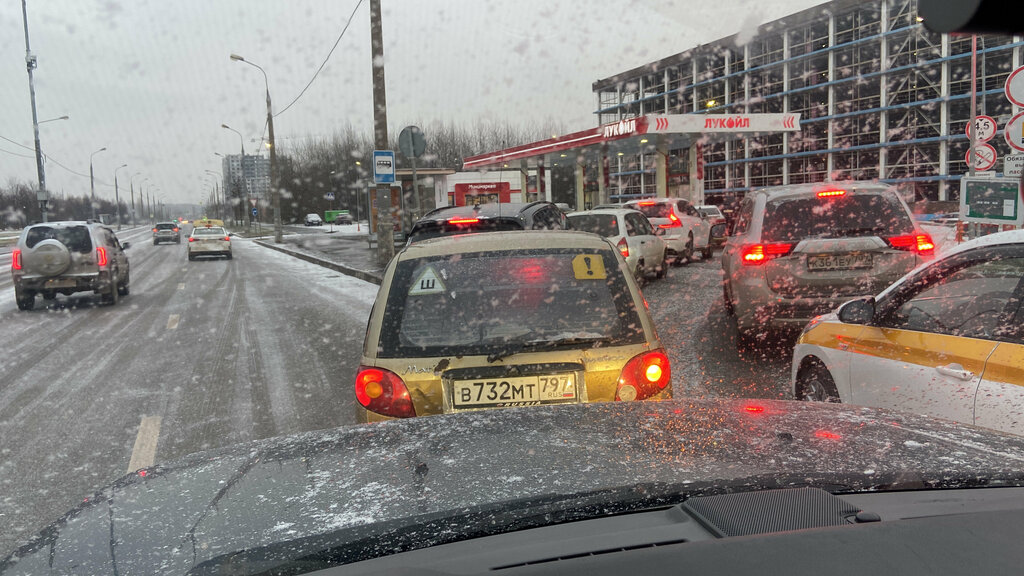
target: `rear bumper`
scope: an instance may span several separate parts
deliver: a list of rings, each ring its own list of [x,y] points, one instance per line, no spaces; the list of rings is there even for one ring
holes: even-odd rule
[[[28,290],[36,292],[50,291],[67,294],[86,291],[101,292],[109,286],[109,276],[106,272],[94,274],[53,277],[22,275],[13,276],[14,285],[21,290]]]

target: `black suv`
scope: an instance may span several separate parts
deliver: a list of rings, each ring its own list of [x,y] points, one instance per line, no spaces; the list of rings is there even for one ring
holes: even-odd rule
[[[128,242],[120,242],[111,229],[101,224],[89,221],[68,221],[37,224],[25,227],[12,254],[12,274],[17,305],[20,310],[33,310],[37,293],[47,300],[53,300],[58,293],[68,295],[76,292],[91,291],[100,294],[105,303],[116,304],[119,298],[129,293],[129,262],[124,252],[129,246]]]
[[[522,230],[559,230],[566,229],[566,219],[564,213],[554,204],[545,200],[528,203],[492,203],[469,206],[453,206],[438,208],[426,214],[414,224],[409,235],[409,243],[437,237],[480,232]]]

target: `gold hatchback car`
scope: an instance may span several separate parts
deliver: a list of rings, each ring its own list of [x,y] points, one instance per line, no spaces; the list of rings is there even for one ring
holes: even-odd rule
[[[671,398],[670,367],[639,289],[617,250],[603,238],[589,233],[562,231],[517,231],[474,234],[430,239],[407,246],[388,265],[369,320],[361,364],[355,379],[355,394],[367,421],[516,406]]]

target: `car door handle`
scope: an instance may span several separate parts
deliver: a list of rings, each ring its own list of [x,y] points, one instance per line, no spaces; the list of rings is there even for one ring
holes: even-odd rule
[[[965,369],[960,365],[955,363],[942,366],[936,367],[936,371],[943,375],[953,377],[961,380],[968,381],[972,380],[975,377],[973,373]]]

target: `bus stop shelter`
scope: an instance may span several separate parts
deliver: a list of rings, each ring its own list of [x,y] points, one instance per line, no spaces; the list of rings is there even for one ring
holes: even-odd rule
[[[744,134],[778,132],[797,132],[800,128],[800,114],[782,113],[778,114],[703,114],[649,115],[625,119],[593,128],[464,159],[463,170],[520,170],[525,182],[531,172],[537,174],[538,196],[551,201],[550,190],[545,190],[545,170],[559,163],[575,162],[575,207],[581,210],[585,204],[585,186],[588,170],[597,170],[597,197],[591,199],[594,205],[609,202],[610,159],[622,156],[653,155],[656,197],[669,197],[668,156],[670,150],[689,149],[690,186],[685,197],[695,204],[703,204],[703,162],[701,150],[702,139],[713,134]]]

